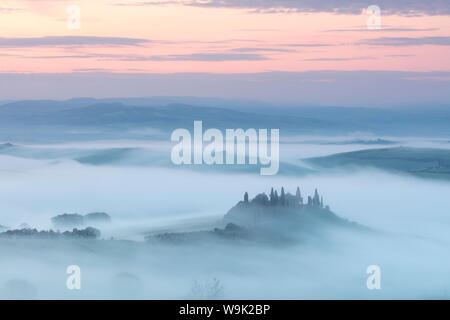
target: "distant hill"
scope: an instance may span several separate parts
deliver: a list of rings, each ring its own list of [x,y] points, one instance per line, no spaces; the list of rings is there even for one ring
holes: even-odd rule
[[[7,149],[13,147],[14,147],[14,145],[10,143],[5,143],[1,144],[0,142],[0,150]]]
[[[11,125],[17,121],[21,126],[26,125],[38,126],[47,125],[59,126],[108,128],[112,127],[123,128],[150,127],[159,129],[168,132],[181,127],[192,128],[194,120],[202,120],[205,126],[222,129],[229,128],[281,128],[293,132],[318,132],[322,128],[334,129],[335,125],[330,121],[322,121],[318,119],[305,118],[300,116],[292,117],[285,115],[270,115],[219,108],[193,106],[184,104],[171,104],[164,106],[151,106],[147,107],[127,105],[120,103],[103,103],[77,107],[71,107],[68,103],[46,102],[42,101],[36,102],[32,101],[8,104],[0,107],[0,123]]]
[[[305,159],[303,161],[323,169],[350,169],[358,167],[371,167],[386,170],[411,174],[424,177],[450,179],[450,150],[442,149],[412,148],[406,147],[395,147],[391,148],[373,149],[335,154],[330,156]]]
[[[393,145],[398,143],[399,142],[383,139],[378,138],[376,139],[356,139],[343,141],[337,142],[326,142],[322,144],[333,145],[353,145],[357,144],[366,145]]]
[[[20,101],[0,105],[0,140],[26,140],[39,138],[56,139],[55,137],[83,140],[89,137],[99,139],[132,136],[129,132],[141,128],[150,128],[157,129],[166,135],[176,128],[191,128],[194,120],[202,120],[205,127],[222,129],[229,128],[279,128],[283,136],[304,134],[311,135],[325,135],[336,134],[345,135],[351,132],[369,132],[377,135],[420,136],[450,136],[450,108],[404,109],[351,108],[341,107],[288,107],[254,101],[213,99],[186,97],[157,97],[149,98],[98,99],[86,98],[73,99],[65,101],[40,100]],[[372,141],[376,144],[381,144],[389,141]],[[367,144],[369,141],[360,141]]]

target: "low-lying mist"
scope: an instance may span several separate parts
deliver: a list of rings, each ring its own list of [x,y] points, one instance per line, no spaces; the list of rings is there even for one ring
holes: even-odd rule
[[[64,213],[107,212],[113,219],[112,224],[102,230],[102,240],[0,240],[0,297],[77,299],[82,298],[176,298],[200,298],[337,299],[448,298],[450,259],[447,254],[450,244],[449,183],[404,176],[371,169],[363,169],[350,172],[320,173],[297,177],[245,174],[192,171],[182,167],[173,169],[153,166],[109,165],[90,166],[64,157],[53,159],[43,157],[0,155],[0,225],[16,228],[23,223],[39,229],[52,229],[51,217]],[[317,188],[333,211],[340,216],[368,227],[370,232],[324,229],[322,233],[288,246],[267,245],[237,242],[223,243],[189,243],[174,245],[144,242],[144,237],[149,233],[183,230],[209,230],[220,224],[220,218],[248,192],[251,198],[274,187],[279,190],[282,186],[293,194],[298,185],[306,198]],[[67,265],[80,265],[82,272],[82,290],[74,291],[66,289]],[[381,290],[368,290],[366,286],[366,267],[374,264],[381,267]],[[290,145],[292,160],[302,153],[312,156],[316,147],[297,146]]]

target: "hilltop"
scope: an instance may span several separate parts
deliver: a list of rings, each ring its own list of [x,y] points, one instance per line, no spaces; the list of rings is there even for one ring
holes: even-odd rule
[[[247,191],[244,195],[244,199],[238,203],[226,213],[221,222],[224,227],[206,231],[171,233],[165,233],[146,237],[147,240],[159,240],[165,242],[180,244],[185,243],[206,243],[210,241],[226,241],[235,240],[274,244],[282,244],[291,243],[307,236],[313,235],[323,237],[327,228],[348,228],[356,230],[368,230],[368,228],[342,218],[332,212],[328,205],[324,205],[323,198],[316,189],[313,196],[308,196],[305,202],[298,187],[295,195],[286,192],[282,186],[279,195],[277,190],[272,189],[269,196],[265,193],[258,194],[250,200]]]
[[[257,194],[253,199],[249,199],[248,193],[244,193],[244,199],[231,208],[224,217],[225,223],[233,223],[250,228],[259,229],[270,229],[275,230],[279,228],[299,230],[311,230],[319,225],[334,225],[347,226],[356,224],[341,218],[331,211],[330,207],[324,204],[323,198],[316,189],[313,196],[308,196],[305,201],[298,186],[295,195],[285,191],[283,186],[279,195],[277,190],[271,189],[269,196],[265,193]]]

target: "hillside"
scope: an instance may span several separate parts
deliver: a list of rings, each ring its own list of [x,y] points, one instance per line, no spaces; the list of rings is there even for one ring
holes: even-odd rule
[[[330,156],[305,159],[304,161],[321,169],[353,169],[359,167],[370,167],[397,172],[411,174],[424,177],[450,179],[450,150],[442,149],[429,149],[402,147],[395,147],[391,148],[373,149],[335,154]]]
[[[329,206],[324,205],[323,200],[316,189],[314,196],[309,196],[305,202],[298,187],[296,194],[285,193],[284,188],[281,189],[280,194],[272,189],[269,197],[264,193],[260,193],[250,200],[246,192],[244,196],[244,200],[239,202],[225,214],[221,223],[226,227],[203,231],[187,232],[169,232],[147,236],[148,241],[160,241],[173,244],[196,244],[218,242],[241,241],[263,243],[271,245],[281,245],[292,244],[312,238],[322,240],[326,238],[328,229],[350,229],[356,231],[368,231],[368,228],[342,218],[332,212]]]

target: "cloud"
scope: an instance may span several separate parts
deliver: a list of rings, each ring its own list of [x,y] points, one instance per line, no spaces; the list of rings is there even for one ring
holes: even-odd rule
[[[332,29],[324,31],[326,32],[379,32],[383,31],[394,32],[415,32],[432,31],[436,31],[440,29],[438,28],[419,28],[397,27],[388,27],[384,26],[380,29],[372,30],[373,29],[364,28],[342,29]]]
[[[288,43],[286,44],[280,44],[280,46],[291,47],[307,47],[305,48],[314,47],[322,47],[333,46],[333,44],[321,43]]]
[[[272,48],[254,47],[255,48],[247,47],[243,47],[239,48],[235,48],[230,51],[237,52],[295,52],[295,50],[278,48]]]
[[[427,45],[450,46],[450,36],[436,36],[434,37],[419,37],[415,38],[411,37],[383,37],[371,39],[366,39],[359,42],[357,44],[373,45],[378,46],[399,46],[397,47],[406,46],[418,46]]]
[[[124,1],[113,4],[123,6],[131,5],[138,6],[161,6],[176,5],[191,6],[211,8],[230,8],[249,9],[255,13],[278,13],[301,12],[326,12],[340,14],[360,14],[372,3],[362,0],[325,0],[321,1],[313,0],[213,0],[187,0],[175,1],[144,1],[126,2]],[[411,16],[420,15],[450,15],[450,1],[429,1],[417,0],[401,1],[379,0],[375,3],[382,9],[382,14],[395,14]]]
[[[0,47],[7,47],[11,48],[26,47],[56,46],[83,46],[96,45],[119,46],[136,46],[151,42],[150,40],[144,39],[121,37],[108,37],[86,36],[43,36],[45,37],[23,38],[0,38]]]
[[[269,60],[264,56],[259,54],[247,53],[204,53],[182,54],[161,55],[149,56],[138,55],[118,54],[90,53],[83,54],[82,52],[78,54],[66,55],[56,55],[38,56],[34,55],[32,56],[8,54],[0,54],[0,56],[11,56],[29,59],[73,59],[71,58],[80,59],[95,59],[105,61],[181,61],[203,61],[207,62],[210,61],[214,62],[229,61],[248,61]]]
[[[98,56],[94,55],[85,55],[79,54],[81,55],[63,55],[43,56],[32,56],[16,55],[16,57],[24,58],[29,59],[78,59],[95,58]]]
[[[281,30],[282,29],[272,28],[263,28],[259,29],[253,28],[250,28],[246,29],[240,29],[236,31],[249,32],[276,32]]]
[[[412,57],[416,55],[410,54],[391,54],[389,55],[385,55],[385,57],[393,58],[406,57]]]
[[[298,13],[302,12],[299,9],[295,8],[257,8],[249,11],[249,13],[254,14],[291,14]]]
[[[113,72],[116,70],[111,69],[101,68],[76,68],[71,71],[76,72]]]
[[[429,75],[431,76],[424,75],[426,76],[405,77],[404,79],[406,80],[413,81],[431,81],[442,82],[446,82],[450,81],[450,75],[448,76],[437,76]]]
[[[340,58],[320,58],[304,59],[304,61],[318,61],[316,62],[325,61],[345,61],[364,60],[372,60],[377,59],[376,57],[366,56],[361,56],[363,57],[358,57]]]
[[[10,14],[19,12],[23,11],[23,9],[17,8],[4,7],[0,7],[0,14]]]
[[[189,5],[193,2],[191,1],[178,0],[170,1],[164,1],[166,0],[159,1],[155,0],[157,1],[145,1],[125,2],[127,1],[117,2],[116,2],[111,5],[118,6],[163,6],[182,5]]]
[[[267,58],[262,55],[258,54],[238,53],[194,53],[192,54],[182,54],[164,55],[144,57],[140,57],[130,58],[131,60],[138,61],[217,61],[248,61],[267,60]]]

